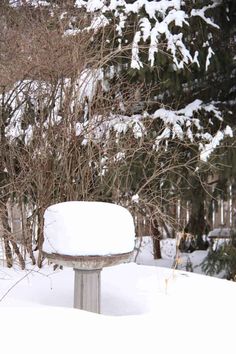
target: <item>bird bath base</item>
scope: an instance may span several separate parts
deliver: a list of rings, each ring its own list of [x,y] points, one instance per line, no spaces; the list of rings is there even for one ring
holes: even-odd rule
[[[96,313],[100,313],[101,293],[101,272],[103,267],[111,266],[129,262],[132,260],[133,252],[112,255],[98,256],[99,255],[91,256],[72,256],[57,254],[55,253],[51,254],[43,252],[44,256],[52,263],[73,268],[75,272],[74,283],[74,308],[76,308]]]

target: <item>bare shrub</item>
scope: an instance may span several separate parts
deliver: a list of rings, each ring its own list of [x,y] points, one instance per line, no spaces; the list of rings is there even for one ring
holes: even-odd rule
[[[89,28],[90,15],[78,9],[73,15],[77,30],[74,36],[67,36],[67,32],[71,25],[70,11],[75,10],[68,5],[66,13],[64,8],[51,8],[33,8],[29,6],[14,8],[5,7],[1,15],[2,23],[0,30],[0,83],[1,97],[0,110],[1,148],[0,152],[1,194],[0,202],[2,223],[4,227],[3,236],[8,266],[13,265],[13,252],[17,255],[23,269],[24,260],[8,223],[5,206],[7,202],[18,204],[21,211],[22,235],[21,242],[34,263],[33,249],[39,249],[38,266],[42,261],[41,251],[43,240],[43,213],[50,204],[71,200],[91,200],[115,202],[125,206],[131,210],[134,215],[147,215],[151,232],[158,239],[158,226],[174,220],[171,214],[171,204],[175,204],[182,179],[185,173],[194,171],[198,156],[195,142],[188,143],[173,137],[167,149],[166,142],[160,142],[157,150],[154,143],[156,137],[164,131],[163,123],[150,116],[153,111],[152,98],[156,86],[133,80],[132,73],[126,70],[126,58],[130,56],[131,46],[127,46],[121,49],[112,43],[116,41],[113,25],[97,30]],[[147,110],[148,114],[141,120],[138,113]],[[186,160],[186,150],[191,153]]]

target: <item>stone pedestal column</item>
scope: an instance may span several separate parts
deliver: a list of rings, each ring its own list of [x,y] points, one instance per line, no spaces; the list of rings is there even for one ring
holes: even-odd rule
[[[100,313],[101,287],[101,272],[104,267],[112,266],[128,262],[133,260],[133,252],[125,253],[121,254],[94,256],[75,256],[56,254],[50,254],[43,252],[44,256],[47,257],[50,262],[59,265],[73,268],[75,273],[74,282],[74,308],[76,308],[96,313]]]
[[[74,268],[75,273],[74,282],[74,308],[76,308],[96,313],[100,313],[100,309],[101,287],[101,269],[83,270]]]

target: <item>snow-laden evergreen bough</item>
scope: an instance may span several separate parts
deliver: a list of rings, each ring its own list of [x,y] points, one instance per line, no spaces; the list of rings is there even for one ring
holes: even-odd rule
[[[114,84],[114,76],[118,77],[131,70],[135,71],[150,70],[159,66],[159,53],[167,56],[172,66],[172,71],[189,70],[195,66],[200,67],[199,50],[194,48],[194,42],[199,32],[191,33],[189,29],[193,18],[200,17],[207,27],[210,35],[212,30],[219,30],[219,26],[211,17],[211,10],[220,5],[222,1],[208,1],[205,6],[194,4],[189,5],[186,1],[174,0],[170,1],[164,0],[156,1],[138,0],[134,1],[116,0],[107,1],[103,0],[76,0],[74,4],[75,16],[65,10],[61,11],[61,19],[70,17],[63,35],[80,37],[83,32],[91,32],[91,45],[94,38],[102,33],[107,34],[106,29],[113,27],[112,42],[109,36],[102,45],[106,50],[107,54],[91,68],[88,66],[79,72],[76,84],[73,83],[71,105],[74,111],[76,106],[84,104],[83,115],[79,116],[75,126],[76,134],[85,138],[81,141],[84,145],[89,139],[96,140],[107,138],[111,135],[111,131],[115,131],[117,136],[131,130],[135,138],[138,139],[145,135],[148,128],[150,119],[160,120],[160,130],[154,134],[153,147],[156,151],[161,142],[170,140],[174,138],[198,142],[201,159],[206,161],[212,152],[226,136],[232,136],[232,128],[223,124],[224,118],[216,102],[203,102],[197,99],[185,106],[175,109],[162,107],[152,112],[141,108],[138,114],[131,114],[126,111],[122,90],[116,89],[116,100],[119,96],[119,112],[112,106],[102,114],[93,113],[88,116],[88,112],[98,94],[97,87],[101,85],[104,92],[109,92]],[[51,8],[51,2],[47,1],[23,1],[37,7],[50,6],[51,16],[55,15],[59,5],[55,3]],[[214,53],[208,41],[202,45],[208,48],[203,70],[207,71]],[[76,20],[77,10],[85,12],[89,19],[86,26],[81,27]],[[14,116],[8,134],[18,135],[22,133],[15,121],[17,116]],[[59,122],[61,118],[58,112],[59,102],[53,111],[54,120],[50,119],[50,124]],[[27,139],[31,137],[32,128],[30,125],[24,133]],[[69,77],[63,85],[71,86]],[[12,6],[20,6],[21,2],[13,2]],[[125,52],[125,61],[119,59]],[[220,129],[210,129],[215,124]],[[32,97],[33,105],[37,101]],[[206,120],[201,117],[211,117]],[[45,121],[45,127],[49,124]],[[12,126],[17,128],[12,130]]]

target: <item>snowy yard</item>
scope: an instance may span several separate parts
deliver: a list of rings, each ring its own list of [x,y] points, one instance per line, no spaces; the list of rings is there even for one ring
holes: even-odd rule
[[[72,0],[68,1],[34,0],[0,0],[0,36],[1,40],[0,73],[0,281],[0,354],[235,354],[236,282],[219,279],[224,271],[229,279],[236,279],[236,264],[228,271],[220,267],[218,278],[203,275],[202,265],[208,251],[188,252],[190,247],[182,247],[178,241],[189,242],[192,250],[209,247],[216,252],[219,244],[231,241],[228,253],[221,247],[225,265],[236,259],[236,237],[233,231],[236,227],[235,131],[236,99],[236,37],[235,33],[236,1],[230,0],[189,1],[173,0]],[[177,237],[161,240],[162,259],[154,260],[150,236],[145,238],[140,249],[135,236],[145,235]],[[213,264],[220,259],[217,253],[212,252]],[[36,259],[42,267],[32,266]],[[208,229],[212,229],[210,243]],[[57,266],[48,264],[51,259]]]
[[[154,261],[155,265],[138,265],[134,263],[105,268],[102,273],[102,315],[94,314],[72,308],[73,304],[73,269],[67,269],[54,271],[47,265],[42,269],[33,268],[29,265],[27,272],[16,269],[0,268],[0,295],[2,299],[0,303],[1,325],[0,323],[1,352],[12,354],[18,352],[26,354],[31,353],[41,353],[45,351],[53,353],[79,352],[86,353],[184,353],[235,353],[234,327],[230,322],[236,315],[235,303],[236,293],[236,284],[228,281],[158,266],[158,262],[166,267],[171,260]],[[148,263],[148,252],[146,248],[146,257],[144,252],[139,257],[139,261]]]

